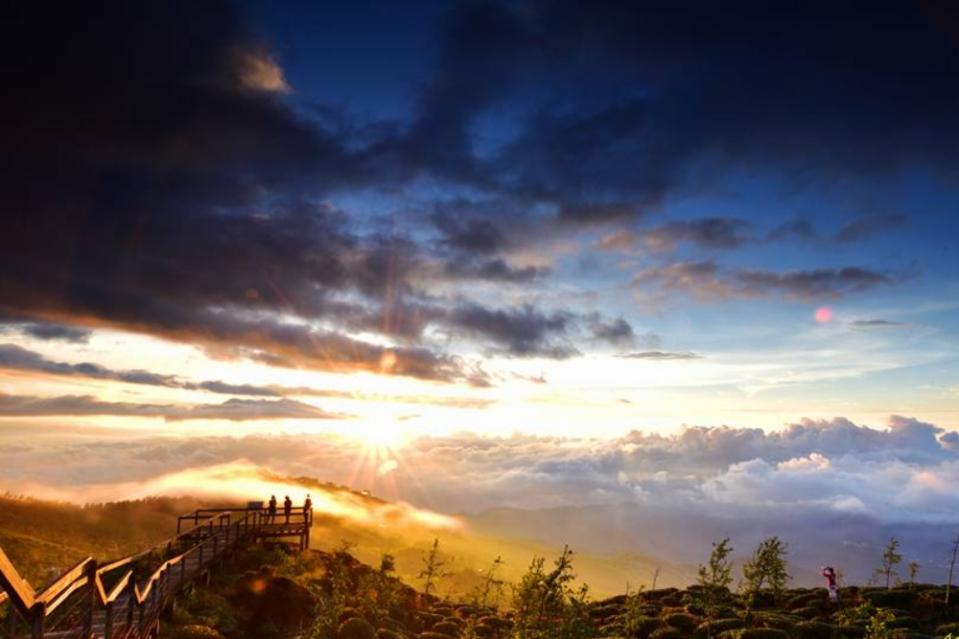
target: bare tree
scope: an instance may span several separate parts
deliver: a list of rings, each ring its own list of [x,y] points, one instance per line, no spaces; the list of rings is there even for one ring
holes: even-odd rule
[[[423,568],[417,576],[419,578],[424,580],[424,593],[429,595],[433,589],[436,580],[447,575],[444,569],[449,562],[441,556],[439,549],[439,541],[437,537],[433,543],[429,552],[424,555],[422,560],[423,564]]]
[[[912,560],[908,565],[909,575],[909,580],[910,588],[916,584],[916,578],[920,568],[921,567],[919,563]]]
[[[952,550],[945,597],[945,602],[948,607],[949,602],[954,570],[957,559],[957,554],[959,554],[959,534],[954,541]]]
[[[889,590],[892,586],[892,577],[897,576],[896,571],[896,567],[902,560],[902,556],[898,551],[900,543],[896,537],[891,537],[888,545],[884,548],[881,565],[876,571],[876,576],[885,578],[885,587]]]
[[[656,587],[658,578],[661,572],[661,566],[656,566],[653,573],[651,589],[655,591]]]

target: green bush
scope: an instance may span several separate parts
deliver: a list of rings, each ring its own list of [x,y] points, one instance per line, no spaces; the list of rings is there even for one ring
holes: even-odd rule
[[[223,639],[223,635],[216,630],[207,626],[199,625],[188,625],[177,628],[171,635],[171,639]]]
[[[696,629],[695,634],[696,637],[706,637],[710,635],[715,636],[726,631],[742,629],[744,625],[743,619],[735,618],[725,618],[701,623]]]
[[[804,621],[795,625],[792,633],[795,639],[836,639],[840,629],[836,625],[815,621]]]
[[[436,624],[432,627],[432,631],[438,633],[454,637],[458,636],[460,629],[458,625],[447,620],[445,620]]]
[[[336,634],[337,639],[374,639],[376,631],[371,624],[362,618],[354,617],[343,622],[339,627]]]
[[[699,622],[693,615],[686,613],[674,613],[666,616],[665,619],[667,625],[671,627],[676,628],[686,633],[692,632],[697,626]]]
[[[646,616],[636,616],[628,619],[625,625],[624,630],[627,635],[639,639],[646,639],[650,634],[661,626],[662,622],[658,617]]]
[[[891,608],[908,609],[912,607],[917,595],[916,591],[904,589],[894,589],[890,590],[880,590],[862,591],[862,596],[875,606],[885,608]]]
[[[736,639],[789,639],[789,635],[783,630],[772,628],[748,628],[733,632]]]
[[[791,631],[797,623],[803,621],[798,617],[786,614],[769,612],[763,612],[759,613],[755,613],[754,617],[756,621],[769,628],[787,631]]]
[[[855,624],[840,624],[838,628],[839,635],[844,639],[863,639],[866,633],[866,630],[864,626]]]
[[[821,610],[817,607],[808,606],[792,610],[791,613],[806,620],[813,619],[821,614]]]
[[[897,616],[895,619],[888,622],[887,627],[894,629],[901,629],[914,630],[917,628],[918,622],[916,619],[910,616]]]
[[[959,637],[959,622],[953,622],[938,626],[935,631],[935,635],[944,637],[950,635],[950,634],[956,637]]]

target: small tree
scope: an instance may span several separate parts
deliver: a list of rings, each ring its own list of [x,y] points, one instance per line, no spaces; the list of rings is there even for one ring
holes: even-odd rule
[[[775,536],[762,540],[750,559],[743,566],[743,575],[745,582],[745,591],[751,595],[755,595],[765,588],[777,596],[781,594],[785,587],[787,581],[791,578],[788,572],[788,563],[786,558],[788,551],[787,544]]]
[[[643,587],[641,586],[635,591],[631,590],[629,582],[627,582],[626,587],[624,613],[622,616],[622,628],[626,636],[633,637],[639,636],[645,619],[644,609],[645,603],[642,597]]]
[[[381,557],[380,567],[379,569],[382,574],[387,575],[391,575],[395,573],[395,556],[389,553],[384,553]]]
[[[959,555],[959,535],[954,539],[952,550],[945,597],[945,603],[948,607],[949,602],[954,570],[957,559],[957,555]]]
[[[661,566],[656,566],[653,572],[651,590],[655,590],[657,584],[658,578],[661,573]]]
[[[483,607],[487,607],[490,603],[491,598],[496,607],[499,602],[505,582],[497,577],[498,571],[505,563],[500,556],[497,556],[484,576],[482,581],[474,591],[472,599],[474,604]]]
[[[916,578],[921,566],[920,564],[912,560],[908,565],[909,575],[909,582],[912,587],[916,584]]]
[[[733,551],[728,537],[712,545],[712,550],[707,565],[699,565],[697,582],[700,587],[694,594],[694,598],[702,608],[707,618],[707,636],[711,638],[711,621],[716,607],[727,600],[729,595],[729,586],[732,582],[732,565],[729,557]]]
[[[587,609],[588,599],[588,590],[585,585],[575,590],[570,583],[576,578],[572,570],[572,551],[566,546],[554,564],[554,569],[547,574],[544,569],[545,559],[535,556],[528,570],[514,588],[512,605],[515,612],[515,626],[514,631],[516,639],[582,639],[593,634]]]
[[[430,595],[435,585],[435,581],[447,575],[445,568],[449,562],[447,559],[443,558],[439,550],[439,541],[436,537],[429,552],[422,557],[423,569],[418,573],[417,578],[424,580],[424,594]]]
[[[898,551],[900,544],[897,538],[893,536],[883,551],[881,565],[876,571],[876,575],[885,580],[885,587],[889,590],[892,586],[892,576],[898,577],[896,570],[896,566],[902,562],[902,556]]]

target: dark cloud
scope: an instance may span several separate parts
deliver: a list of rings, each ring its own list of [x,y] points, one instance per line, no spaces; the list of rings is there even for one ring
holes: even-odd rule
[[[467,304],[454,309],[449,313],[448,324],[452,332],[489,339],[508,355],[519,357],[544,357],[563,359],[575,356],[579,352],[567,341],[567,332],[574,324],[575,318],[572,314],[564,312],[543,313],[530,306],[507,310],[491,309],[475,304]]]
[[[455,279],[473,279],[513,283],[525,283],[549,275],[552,271],[547,267],[532,266],[518,267],[511,266],[501,258],[496,258],[484,261],[464,260],[453,260],[447,263],[444,273],[449,277]]]
[[[20,330],[26,335],[37,339],[69,342],[74,343],[86,343],[91,335],[91,331],[77,327],[44,322],[28,322],[20,325]]]
[[[747,243],[751,238],[748,233],[750,226],[746,221],[734,218],[711,217],[694,220],[673,221],[642,232],[642,237],[646,244],[656,250],[672,250],[677,242],[692,242],[704,248],[721,249],[735,249]]]
[[[193,343],[223,355],[244,356],[279,364],[341,371],[365,370],[447,381],[475,379],[465,365],[418,342],[425,324],[422,307],[405,302],[413,293],[407,279],[417,269],[422,248],[404,237],[353,233],[344,214],[319,199],[326,193],[373,183],[361,152],[314,121],[306,121],[278,97],[283,90],[282,75],[263,44],[250,34],[229,3],[176,2],[159,6],[112,3],[68,10],[49,21],[44,8],[24,6],[10,25],[17,63],[7,76],[13,96],[3,113],[12,133],[5,140],[3,165],[8,176],[0,190],[0,206],[13,213],[0,219],[0,310],[25,316],[66,318],[94,326],[107,325]],[[343,327],[380,332],[400,342],[392,350],[336,332]],[[478,274],[521,279],[529,274],[491,265]],[[63,46],[82,42],[61,56]]]
[[[935,19],[916,5],[890,0],[864,11],[823,2],[788,7],[749,0],[726,5],[690,1],[669,9],[616,1],[534,3],[521,10],[493,4],[471,5],[451,13],[439,66],[416,128],[442,134],[450,142],[438,158],[451,167],[469,167],[488,184],[532,199],[555,203],[561,218],[591,221],[641,211],[687,181],[691,170],[721,172],[739,162],[809,178],[811,171],[828,178],[834,169],[857,173],[882,173],[918,156],[941,166],[955,167],[959,156],[942,131],[958,132],[951,114],[959,105],[959,90],[950,82],[957,50],[941,19]],[[525,122],[522,130],[483,172],[469,143],[469,129],[478,115],[498,100],[506,101],[517,79],[567,99],[544,100]],[[571,104],[568,95],[572,85],[585,97]],[[708,158],[722,158],[710,167]]]
[[[198,383],[185,383],[181,386],[186,389],[192,389],[203,390],[214,393],[223,394],[249,396],[276,397],[280,395],[275,389],[247,384],[232,384],[219,381],[206,381]]]
[[[496,224],[489,220],[481,219],[474,219],[465,221],[455,218],[451,212],[439,212],[434,218],[434,223],[442,235],[442,241],[447,247],[470,253],[479,253],[484,254],[497,252],[506,246],[506,236]]]
[[[862,329],[897,327],[905,326],[905,323],[882,319],[866,319],[864,320],[855,320],[849,323],[853,328]]]
[[[798,218],[781,223],[776,226],[768,235],[768,239],[773,240],[780,240],[796,238],[806,240],[818,239],[819,235],[814,225],[810,220],[802,218]]]
[[[659,361],[686,360],[700,359],[702,357],[696,353],[688,352],[647,351],[646,351],[627,353],[620,356],[629,359],[650,360]]]
[[[160,375],[141,370],[114,371],[96,364],[86,362],[74,364],[52,361],[37,353],[12,344],[0,344],[0,368],[27,370],[56,375],[72,375],[96,379],[109,380],[128,383],[173,387],[177,385],[176,378],[172,376]]]
[[[219,404],[201,404],[190,406],[120,402],[108,402],[86,395],[76,395],[49,397],[16,396],[0,394],[0,417],[78,416],[119,416],[161,418],[167,421],[178,421],[198,419],[217,419],[235,421],[242,421],[266,419],[344,419],[345,415],[327,412],[311,405],[287,399],[269,400],[251,400],[231,399]]]
[[[597,316],[591,320],[590,327],[594,339],[616,346],[632,346],[636,341],[637,337],[631,325],[624,318],[618,318],[614,320],[606,320]]]
[[[835,240],[839,242],[852,242],[866,239],[879,232],[906,224],[907,218],[902,215],[867,215],[856,219],[843,226],[835,235]]]
[[[365,401],[416,404],[428,403],[456,408],[469,408],[480,409],[488,407],[493,401],[489,400],[460,397],[439,397],[408,395],[392,395],[276,385],[265,386],[229,383],[217,380],[195,382],[171,375],[163,375],[141,370],[116,371],[93,363],[72,364],[52,361],[37,353],[12,344],[0,344],[0,368],[34,371],[47,374],[73,376],[135,384],[158,386],[177,389],[204,391],[219,394],[260,397],[312,396]],[[474,371],[472,381],[480,386],[485,377],[478,371]]]
[[[661,266],[650,267],[639,272],[634,279],[634,286],[645,296],[655,298],[675,293],[691,295],[696,298],[706,300],[764,297],[777,295],[796,300],[833,299],[857,293],[861,293],[880,286],[890,286],[897,283],[897,279],[885,273],[858,267],[800,270],[778,272],[748,269],[725,270],[713,261],[698,261],[676,262]]]
[[[916,158],[940,168],[955,168],[959,92],[953,79],[954,45],[914,6],[885,3],[867,13],[817,2],[799,9],[748,1],[731,7],[702,3],[666,10],[619,2],[463,3],[447,10],[434,66],[408,121],[364,122],[355,128],[333,125],[325,104],[308,113],[294,106],[276,56],[227,1],[158,3],[109,2],[55,8],[23,2],[12,15],[2,44],[6,87],[0,204],[0,312],[77,327],[67,332],[44,328],[34,336],[81,340],[89,327],[114,327],[192,343],[221,355],[336,371],[364,370],[445,381],[485,382],[469,364],[437,350],[425,336],[427,326],[461,332],[511,354],[576,354],[565,336],[564,316],[537,309],[502,311],[435,298],[413,284],[426,265],[449,264],[449,276],[528,285],[549,271],[510,263],[505,250],[577,224],[622,222],[650,215],[674,189],[747,164],[805,176],[819,172],[883,173]],[[865,269],[815,269],[783,273],[761,270],[722,271],[684,263],[641,273],[638,284],[722,298],[780,293],[794,298],[833,297],[892,283],[890,276]],[[392,193],[420,177],[481,203],[455,202],[444,210],[427,197],[428,243],[418,227],[383,234],[328,203],[333,195],[367,189]],[[748,231],[739,220],[717,217],[652,227],[664,238],[716,249],[739,246]],[[484,117],[503,105],[514,120],[494,148],[477,149]],[[863,237],[890,221],[871,217],[839,232],[842,237]],[[385,339],[358,339],[356,334],[372,332]]]

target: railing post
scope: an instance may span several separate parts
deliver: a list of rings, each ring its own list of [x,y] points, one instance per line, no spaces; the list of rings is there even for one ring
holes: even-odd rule
[[[31,609],[31,635],[32,639],[43,639],[44,633],[44,627],[46,612],[46,605],[42,602],[36,602]]]
[[[12,639],[15,637],[17,628],[18,614],[12,602],[7,603],[9,607],[8,616],[7,614],[6,635],[7,639]]]
[[[114,603],[110,601],[105,604],[104,639],[111,639],[113,620],[113,611]]]
[[[92,633],[94,613],[96,609],[97,600],[96,585],[97,562],[95,560],[89,562],[86,569],[86,573],[88,592],[87,601],[88,599],[88,608],[83,620],[83,630],[85,638],[90,637]]]
[[[133,628],[135,607],[137,606],[136,587],[136,571],[132,570],[128,587],[129,591],[128,596],[129,602],[127,612],[127,634]]]

